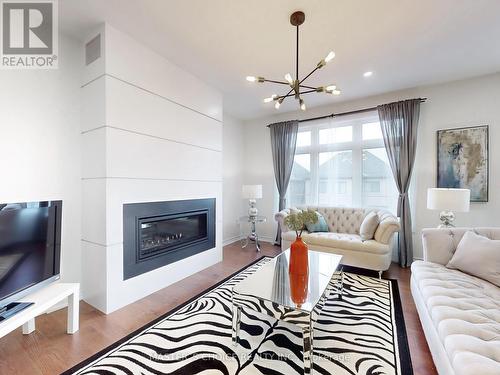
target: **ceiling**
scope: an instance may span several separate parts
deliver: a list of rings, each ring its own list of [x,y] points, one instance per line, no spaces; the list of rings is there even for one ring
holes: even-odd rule
[[[221,91],[224,96],[224,110],[240,119],[250,119],[276,113],[273,104],[263,104],[262,99],[275,93],[281,94],[284,88],[270,84],[252,84],[245,81],[246,75],[260,75],[270,79],[282,80],[285,73],[294,71],[295,45],[295,33],[289,22],[289,15],[297,9],[306,13],[305,23],[301,26],[300,75],[305,75],[331,50],[335,50],[336,58],[306,82],[312,86],[335,83],[343,91],[340,96],[313,93],[303,97],[309,107],[323,105],[421,85],[453,80],[500,71],[500,1],[496,0],[301,0],[78,0],[60,0],[60,26],[62,31],[80,39],[92,28],[105,21],[136,39]],[[281,106],[280,111],[293,111],[299,109],[296,100],[288,100]],[[364,71],[374,71],[370,78],[363,77]]]

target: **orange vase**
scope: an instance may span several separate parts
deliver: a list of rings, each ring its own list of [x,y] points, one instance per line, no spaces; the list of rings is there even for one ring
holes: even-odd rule
[[[289,276],[290,280],[290,288],[292,301],[300,307],[307,299],[308,287],[308,246],[303,242],[300,236],[291,244],[290,251]]]

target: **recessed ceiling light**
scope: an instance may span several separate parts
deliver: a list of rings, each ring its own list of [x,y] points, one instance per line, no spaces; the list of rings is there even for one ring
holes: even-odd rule
[[[364,73],[363,76],[365,77],[369,77],[373,75],[373,72],[372,71],[368,71]]]

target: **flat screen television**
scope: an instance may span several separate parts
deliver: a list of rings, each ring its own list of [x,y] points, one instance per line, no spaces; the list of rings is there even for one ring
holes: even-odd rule
[[[37,202],[11,203],[0,204],[0,309],[4,308],[31,292],[59,278],[60,268],[61,233],[62,201],[41,201]]]

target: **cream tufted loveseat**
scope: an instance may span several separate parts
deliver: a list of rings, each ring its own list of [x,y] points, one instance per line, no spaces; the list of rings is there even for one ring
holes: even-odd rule
[[[500,240],[500,228],[455,228],[451,229],[424,229],[422,234],[424,257],[424,261],[417,261],[412,264],[411,290],[434,362],[440,375],[500,375],[500,288],[486,281],[456,270],[446,268],[445,266],[451,258],[461,238],[467,230],[473,230],[477,233],[494,240]]]
[[[324,216],[329,228],[329,232],[309,233],[305,230],[302,236],[304,241],[308,244],[310,249],[343,255],[343,264],[374,270],[380,273],[388,269],[392,258],[391,244],[393,236],[400,228],[398,219],[388,211],[382,210],[336,207],[320,207],[308,206],[304,207],[285,209],[275,215],[275,220],[279,222],[282,230],[282,249],[286,250],[295,239],[295,232],[290,230],[284,224],[284,220],[288,214],[295,211],[308,209],[320,212]],[[375,233],[374,239],[363,241],[359,234],[361,224],[364,218],[370,211],[376,211],[379,217],[380,223]]]

